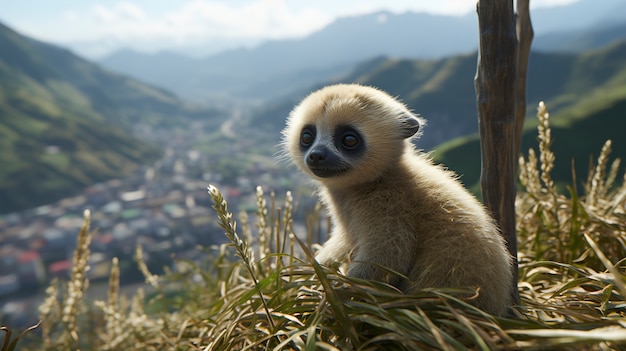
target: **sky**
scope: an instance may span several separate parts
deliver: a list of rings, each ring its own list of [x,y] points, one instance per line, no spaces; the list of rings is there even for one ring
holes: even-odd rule
[[[0,21],[18,31],[37,39],[70,47],[87,56],[98,57],[122,47],[131,47],[138,50],[151,52],[176,48],[197,48],[204,47],[206,51],[215,51],[229,46],[254,45],[263,40],[305,36],[324,27],[337,18],[386,10],[398,13],[409,11],[451,15],[464,15],[474,10],[477,0],[131,0],[0,0]],[[555,6],[574,2],[577,0],[531,0],[531,7]]]

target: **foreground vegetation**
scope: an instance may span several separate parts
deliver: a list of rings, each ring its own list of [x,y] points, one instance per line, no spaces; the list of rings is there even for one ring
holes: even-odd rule
[[[245,213],[241,213],[237,224],[218,188],[209,188],[219,222],[231,243],[206,250],[210,259],[203,263],[179,261],[175,269],[161,276],[152,275],[143,263],[141,248],[137,250],[138,264],[153,292],[147,298],[142,289],[130,300],[119,294],[119,271],[117,260],[113,261],[108,299],[90,304],[81,301],[89,282],[85,275],[89,253],[89,214],[79,236],[71,280],[64,284],[52,283],[40,309],[42,322],[35,332],[41,333],[38,350],[283,350],[336,350],[513,349],[618,350],[626,348],[626,178],[618,182],[619,160],[609,162],[611,144],[608,140],[581,187],[576,175],[566,191],[559,191],[551,177],[555,157],[550,149],[551,139],[547,110],[539,105],[539,148],[520,160],[520,182],[523,189],[518,196],[519,278],[520,306],[514,306],[511,318],[495,318],[469,305],[460,290],[425,289],[407,296],[381,283],[348,278],[315,262],[309,249],[328,225],[319,207],[308,217],[308,233],[297,233],[308,242],[303,244],[291,227],[293,200],[288,192],[283,206],[278,209],[274,193],[267,197],[259,187],[254,221]],[[8,341],[2,349],[11,350]]]

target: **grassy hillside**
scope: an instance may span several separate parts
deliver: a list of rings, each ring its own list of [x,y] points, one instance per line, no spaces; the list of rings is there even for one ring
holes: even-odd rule
[[[14,336],[12,341],[29,350],[215,350],[599,350],[622,350],[626,342],[626,287],[624,283],[626,224],[623,220],[626,184],[622,182],[613,183],[604,166],[590,173],[592,183],[581,196],[569,198],[554,192],[550,178],[535,167],[529,167],[517,206],[517,226],[520,263],[518,289],[520,302],[511,306],[511,316],[494,317],[468,304],[481,292],[468,289],[425,288],[405,294],[384,283],[344,276],[337,269],[320,266],[313,258],[313,243],[326,233],[325,217],[318,207],[306,216],[306,227],[293,232],[294,206],[290,193],[286,193],[284,203],[276,198],[273,191],[268,198],[259,186],[254,221],[244,212],[236,219],[218,188],[208,187],[217,215],[217,221],[230,241],[218,247],[204,248],[205,261],[181,259],[171,271],[157,276],[148,270],[140,245],[136,249],[138,267],[146,278],[145,290],[140,287],[130,301],[120,288],[120,267],[116,258],[112,263],[107,297],[94,301],[87,298],[89,277],[86,271],[90,250],[89,212],[78,236],[71,277],[67,282],[50,284],[40,308],[38,331]]]
[[[140,124],[156,126],[169,126],[181,122],[181,117],[207,116],[200,111],[186,106],[176,97],[166,92],[143,84],[126,77],[109,72],[78,57],[66,50],[27,38],[0,24],[0,151],[0,213],[24,209],[57,200],[93,183],[127,174],[141,164],[152,162],[161,154],[158,147],[136,139],[132,134],[133,126]]]
[[[560,156],[556,162],[553,177],[557,183],[569,182],[572,178],[571,163],[574,159],[576,172],[579,178],[587,172],[590,154],[598,155],[606,139],[613,140],[613,156],[623,158],[626,153],[626,142],[623,136],[626,125],[626,52],[626,41],[598,51],[592,52],[578,56],[571,64],[569,74],[559,81],[565,93],[555,96],[544,90],[547,107],[552,113],[551,121],[553,138],[553,150]],[[480,149],[478,135],[473,135],[453,140],[439,146],[434,154],[435,159],[462,174],[464,183],[477,191],[480,172]],[[536,119],[529,119],[526,124],[521,148],[524,153],[535,144]],[[535,113],[537,104],[531,104],[528,110],[530,114]],[[555,83],[550,74],[545,70],[546,78]],[[535,88],[530,85],[529,93]]]

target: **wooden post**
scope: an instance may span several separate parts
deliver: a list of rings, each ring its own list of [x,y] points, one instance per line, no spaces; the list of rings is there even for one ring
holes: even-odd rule
[[[525,87],[526,67],[530,45],[530,41],[524,43],[524,49],[518,46],[515,15],[513,9],[513,0],[478,0],[477,7],[479,27],[479,49],[475,84],[481,144],[481,185],[484,202],[499,225],[510,253],[514,257],[512,298],[515,303],[520,302],[517,286],[517,243],[515,219],[516,173],[517,159],[525,110]],[[518,8],[525,9],[524,21],[520,21],[522,36],[527,28],[523,23],[530,25],[528,10],[528,0],[518,0]],[[519,76],[523,73],[523,79]]]

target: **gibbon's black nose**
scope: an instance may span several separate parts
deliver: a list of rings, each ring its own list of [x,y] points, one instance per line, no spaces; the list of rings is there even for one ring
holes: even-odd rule
[[[313,149],[308,153],[306,161],[309,166],[318,166],[323,165],[328,155],[328,150],[325,149],[327,148],[316,148],[314,149]]]
[[[326,159],[327,155],[327,151],[323,149],[316,149],[309,152],[308,156],[309,162],[319,163],[324,161]]]
[[[324,146],[317,146],[309,151],[306,155],[305,160],[308,169],[315,175],[322,178],[332,177],[342,175],[350,170],[350,165],[344,162],[341,157],[331,149]]]

